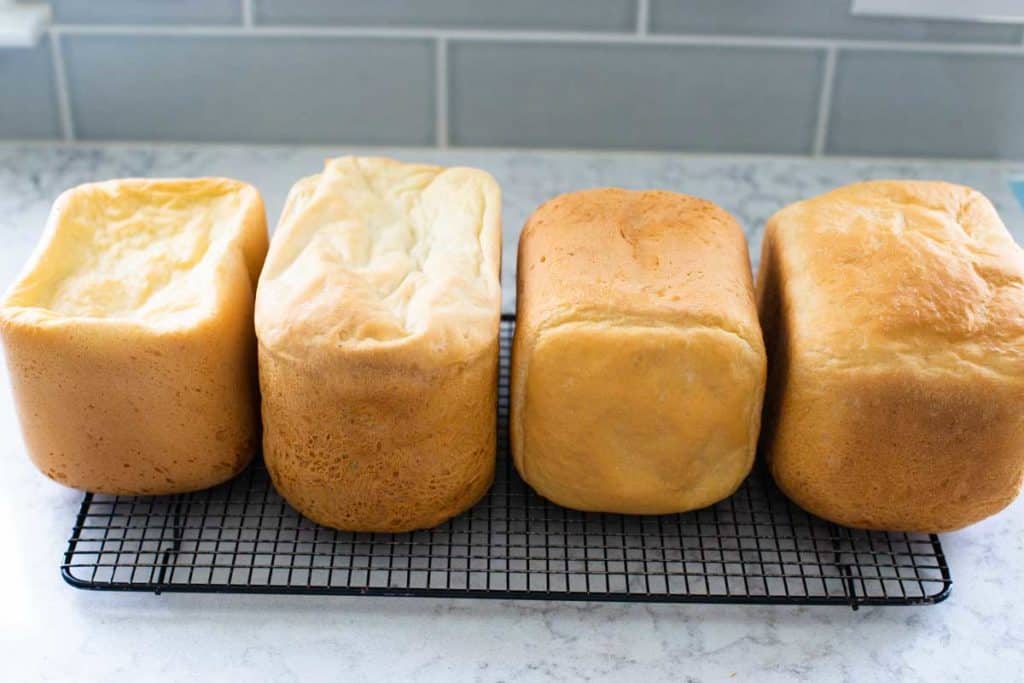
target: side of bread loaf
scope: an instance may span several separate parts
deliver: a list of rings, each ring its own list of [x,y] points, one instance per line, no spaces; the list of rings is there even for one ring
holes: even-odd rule
[[[128,179],[83,185],[64,193],[55,203],[42,242],[0,308],[0,327],[25,442],[35,464],[52,479],[75,488],[114,494],[168,494],[201,489],[227,480],[248,463],[257,445],[255,340],[251,319],[255,284],[268,241],[262,200],[255,188],[229,179],[205,178],[173,180]]]
[[[754,303],[753,287],[745,238],[732,216],[712,203],[684,195],[660,191],[637,192],[608,188],[563,194],[540,207],[528,220],[519,243],[517,324],[512,365],[511,439],[515,463],[522,477],[542,495],[559,504],[582,510],[650,514],[677,512],[706,506],[732,494],[748,473],[753,462],[765,377],[765,355]]]
[[[1018,493],[1024,471],[1024,259],[988,199],[970,188],[938,182],[878,181],[851,185],[783,209],[768,222],[757,290],[770,361],[764,442],[772,472],[782,491],[807,510],[841,524],[862,528],[935,532],[960,528],[1003,509]]]
[[[318,523],[347,530],[400,531],[433,526],[473,505],[489,487],[494,472],[498,336],[500,313],[500,190],[485,171],[401,163],[387,159],[346,157],[329,161],[322,173],[296,183],[281,218],[259,286],[256,313],[263,406],[265,460],[276,488],[295,508]]]

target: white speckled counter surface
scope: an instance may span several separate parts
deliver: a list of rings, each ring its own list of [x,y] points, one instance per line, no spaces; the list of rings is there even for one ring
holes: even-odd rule
[[[1007,680],[1024,672],[1024,614],[1015,603],[1024,590],[1024,502],[968,530],[941,537],[954,579],[953,595],[943,604],[926,607],[828,608],[556,603],[421,599],[163,595],[78,592],[63,583],[57,570],[81,495],[43,479],[25,457],[5,376],[0,391],[0,468],[0,656],[7,680],[87,680],[130,676],[139,680],[333,680],[400,679],[460,681],[691,680]],[[764,220],[781,205],[853,180],[883,177],[939,178],[972,185],[991,197],[1019,243],[1024,243],[1024,217],[1010,191],[1008,179],[1024,166],[998,163],[813,160],[552,152],[373,150],[403,159],[478,166],[491,171],[503,186],[505,206],[505,308],[513,308],[515,245],[523,220],[536,205],[559,192],[594,186],[657,187],[705,196],[732,211],[746,229],[755,261]],[[63,190],[80,182],[126,176],[226,175],[249,181],[263,191],[272,227],[292,181],[317,171],[325,157],[352,151],[339,148],[5,145],[0,145],[0,286],[10,284],[39,236],[52,201]]]

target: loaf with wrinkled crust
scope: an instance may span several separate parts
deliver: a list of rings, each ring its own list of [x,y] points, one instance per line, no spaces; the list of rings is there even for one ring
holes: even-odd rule
[[[110,494],[171,494],[202,489],[230,479],[248,463],[258,446],[256,345],[252,322],[255,285],[268,244],[263,201],[253,186],[223,178],[127,179],[81,185],[62,194],[54,205],[41,243],[0,306],[0,330],[28,454],[47,476],[69,487]]]
[[[782,209],[767,224],[758,283],[759,304],[769,353],[770,375],[764,441],[771,470],[781,489],[799,505],[819,516],[847,526],[898,531],[938,532],[961,528],[1002,510],[1017,496],[1024,472],[1024,258],[989,201],[971,188],[940,182],[877,181],[850,185]]]
[[[560,505],[581,510],[641,514],[665,514],[705,507],[731,495],[749,473],[754,459],[765,380],[765,354],[755,307],[747,245],[740,227],[728,213],[707,200],[665,191],[631,191],[607,188],[568,193],[543,204],[528,220],[519,242],[517,323],[513,351],[510,431],[515,464],[522,477],[541,495]]]
[[[494,474],[498,339],[500,315],[500,189],[484,171],[402,163],[388,159],[347,157],[328,161],[320,174],[300,180],[292,189],[276,232],[259,285],[256,308],[266,463],[276,489],[300,512],[320,524],[347,530],[394,532],[431,527],[467,509],[485,494]]]

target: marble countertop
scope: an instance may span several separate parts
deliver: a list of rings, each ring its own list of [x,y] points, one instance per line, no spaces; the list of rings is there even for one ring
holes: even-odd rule
[[[993,680],[1024,669],[1024,613],[1015,602],[1024,589],[1024,504],[1020,500],[995,518],[942,538],[955,582],[951,598],[937,606],[843,608],[559,603],[468,600],[90,593],[72,589],[61,581],[58,566],[81,496],[46,480],[31,467],[21,442],[4,371],[0,384],[0,423],[7,437],[0,445],[0,660],[14,680],[94,679],[128,675],[143,680],[215,680],[246,677],[274,680],[367,679],[374,678],[459,681],[690,680]],[[494,174],[504,190],[504,282],[513,283],[517,234],[528,213],[545,199],[567,190],[606,185],[677,190],[710,198],[733,212],[747,231],[755,266],[764,220],[784,204],[857,179],[885,177],[939,178],[972,185],[991,197],[1020,244],[1024,242],[1024,217],[1007,184],[1024,166],[1003,163],[822,160],[636,154],[505,151],[372,150],[371,151],[404,159],[479,166]],[[263,192],[272,226],[292,181],[317,171],[325,157],[359,150],[332,148],[169,146],[80,146],[1,144],[0,153],[0,286],[11,283],[39,236],[51,203],[62,190],[81,182],[127,176],[227,175],[251,182]],[[513,290],[506,285],[504,306],[514,307]]]

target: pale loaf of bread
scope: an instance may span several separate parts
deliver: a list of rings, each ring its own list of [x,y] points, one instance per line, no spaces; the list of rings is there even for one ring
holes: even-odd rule
[[[500,302],[500,190],[490,175],[480,170],[402,163],[388,159],[347,157],[328,161],[321,173],[299,181],[292,189],[274,237],[258,289],[256,308],[266,463],[276,489],[299,511],[318,523],[340,529],[391,532],[431,527],[467,509],[485,493],[493,478],[496,440],[496,399]]]
[[[519,243],[517,320],[512,363],[511,438],[515,465],[526,482],[550,501],[579,510],[643,514],[674,513],[707,506],[731,495],[749,473],[754,460],[765,380],[765,354],[757,317],[746,241],[738,224],[727,212],[708,201],[671,192],[595,189],[562,195],[544,204],[528,219]]]
[[[799,505],[819,516],[853,528],[937,532],[961,528],[1003,509],[1018,493],[1024,472],[1024,255],[1008,233],[989,200],[971,188],[941,182],[877,181],[854,184],[787,207],[773,216],[767,226],[758,281],[759,304],[771,361],[764,441],[772,473],[781,489]]]
[[[26,446],[35,464],[49,477],[71,487],[110,494],[170,494],[206,488],[231,478],[252,459],[258,440],[255,341],[252,318],[255,285],[268,243],[262,198],[252,186],[222,177],[193,179],[126,179],[81,185],[62,194],[54,205],[40,245],[0,306],[0,327]]]

